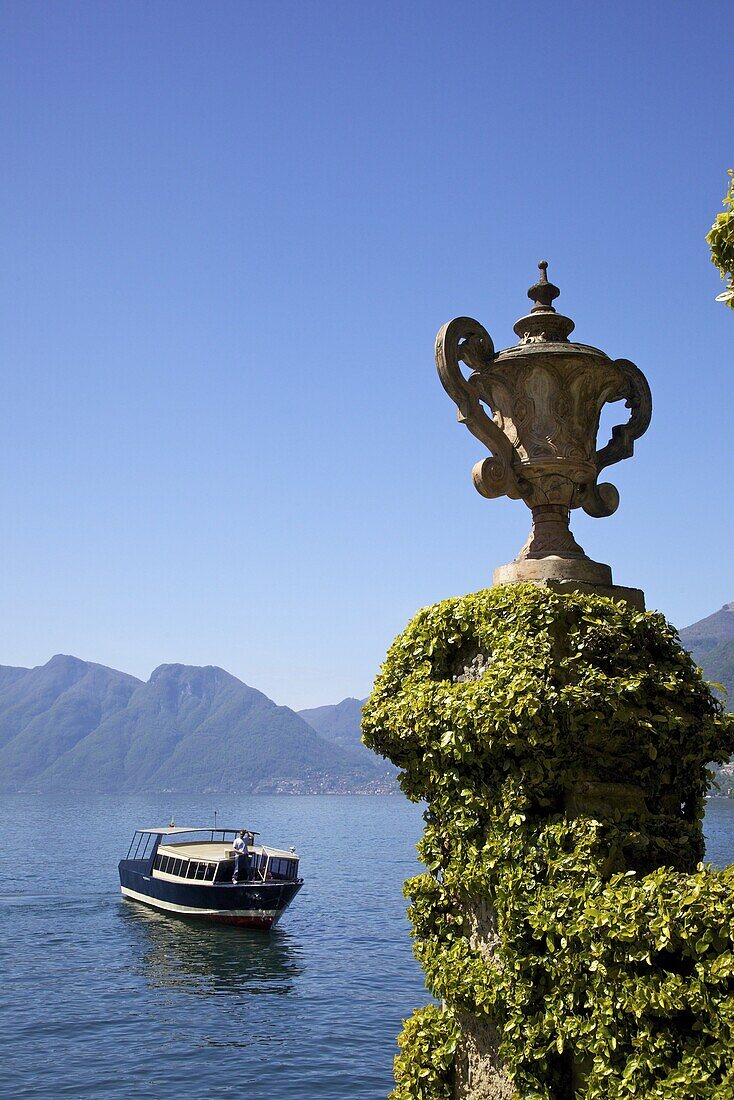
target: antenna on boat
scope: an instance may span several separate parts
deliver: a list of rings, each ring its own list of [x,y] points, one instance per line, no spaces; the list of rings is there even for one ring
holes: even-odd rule
[[[214,810],[214,829],[216,832],[217,822],[217,812],[218,811]]]

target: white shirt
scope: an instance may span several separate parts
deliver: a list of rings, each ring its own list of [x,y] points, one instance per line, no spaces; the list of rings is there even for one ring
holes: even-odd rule
[[[235,852],[237,856],[241,856],[245,854],[246,850],[246,844],[244,839],[240,837],[237,837],[234,843],[233,847]]]

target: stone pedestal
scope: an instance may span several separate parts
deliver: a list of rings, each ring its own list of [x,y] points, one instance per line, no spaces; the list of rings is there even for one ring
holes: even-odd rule
[[[516,1093],[514,1085],[507,1073],[499,1054],[500,1034],[493,1024],[465,1011],[455,1010],[457,1019],[462,1031],[462,1042],[458,1045],[455,1069],[455,1087],[454,1096],[463,1100],[514,1100]],[[474,898],[467,906],[466,915],[472,949],[479,951],[489,965],[497,965],[497,950],[499,946],[494,908],[483,898]]]
[[[541,558],[525,558],[494,569],[493,586],[527,583],[563,594],[577,592],[592,593],[623,602],[640,611],[646,610],[643,590],[613,584],[611,567],[587,558],[564,558],[557,555]],[[462,1041],[457,1050],[455,1089],[455,1100],[511,1100],[517,1094],[499,1055],[500,1035],[495,1027],[466,1012],[457,1011],[456,1015],[462,1030]],[[589,814],[605,819],[613,819],[616,811],[645,808],[642,789],[631,785],[586,781],[578,783],[567,792],[565,809],[569,817]],[[493,965],[498,941],[494,911],[483,899],[474,899],[467,912],[472,947],[477,950]],[[570,1056],[568,1069],[574,1092],[582,1086],[586,1073],[584,1065]],[[480,664],[475,668],[457,679],[479,679],[485,669]],[[624,865],[617,866],[610,863],[607,872],[627,870]]]
[[[542,588],[547,588],[562,594],[575,592],[592,593],[611,598],[618,602],[626,602],[637,610],[645,611],[645,596],[642,590],[613,584],[611,567],[587,558],[569,559],[555,556],[534,559],[526,558],[495,568],[493,575],[494,586],[523,583],[531,583]]]
[[[506,1072],[498,1054],[500,1039],[497,1029],[467,1012],[456,1011],[456,1018],[462,1030],[462,1042],[457,1048],[455,1071],[455,1098],[462,1100],[514,1100],[517,1094],[513,1082]]]

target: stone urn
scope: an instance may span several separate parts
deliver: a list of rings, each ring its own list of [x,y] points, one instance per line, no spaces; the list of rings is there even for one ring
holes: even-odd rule
[[[612,359],[596,347],[569,341],[575,322],[556,312],[552,304],[561,291],[547,280],[547,262],[540,262],[540,279],[527,292],[534,305],[514,326],[519,342],[496,354],[491,336],[478,321],[460,316],[441,327],[436,340],[436,363],[441,383],[458,408],[458,418],[492,453],[473,467],[473,483],[482,496],[522,499],[532,512],[532,529],[514,562],[495,570],[494,583],[560,581],[597,587],[613,585],[610,567],[590,560],[571,533],[569,522],[571,509],[580,508],[595,518],[612,515],[619,505],[619,493],[612,484],[597,481],[602,469],[632,455],[634,442],[646,431],[651,419],[652,399],[645,375],[628,359]],[[603,405],[623,400],[630,412],[627,422],[613,428],[609,441],[599,448],[596,443]]]

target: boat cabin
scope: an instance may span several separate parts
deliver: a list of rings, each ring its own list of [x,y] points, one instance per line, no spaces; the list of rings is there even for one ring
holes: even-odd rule
[[[145,872],[155,878],[171,881],[189,880],[202,884],[221,885],[232,883],[235,863],[234,841],[241,830],[237,829],[192,828],[172,826],[164,829],[142,829],[135,832],[126,859],[147,867]],[[239,882],[298,882],[299,857],[294,850],[283,850],[253,843],[247,845],[248,867],[240,866]],[[249,832],[252,839],[259,834]]]

